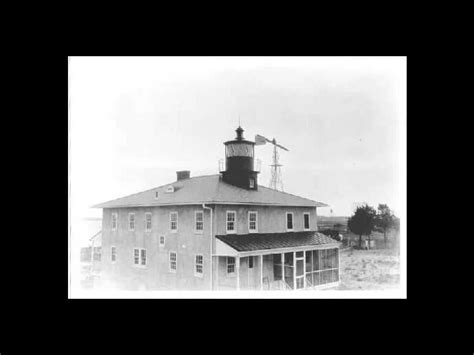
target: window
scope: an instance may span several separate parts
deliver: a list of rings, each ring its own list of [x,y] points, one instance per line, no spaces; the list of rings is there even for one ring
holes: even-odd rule
[[[254,178],[250,178],[249,181],[249,186],[250,188],[254,188],[255,186],[255,180]]]
[[[304,228],[305,230],[309,230],[310,228],[310,215],[309,213],[305,213],[303,214],[304,218]]]
[[[117,213],[112,213],[112,230],[114,230],[114,232],[117,228],[117,220],[118,218]]]
[[[155,191],[155,199],[158,199],[159,197],[159,191]]]
[[[227,257],[227,273],[230,274],[235,273],[235,257]]]
[[[134,248],[134,265],[140,266],[145,266],[146,264],[146,249],[140,248]]]
[[[257,232],[257,212],[253,211],[249,211],[248,218],[248,226],[249,232]]]
[[[171,212],[170,215],[170,230],[173,232],[177,232],[178,228],[178,213],[176,212]]]
[[[139,265],[139,249],[134,249],[134,263],[135,265]]]
[[[152,214],[150,213],[145,213],[145,230],[149,232],[152,228]]]
[[[135,227],[135,214],[133,213],[129,213],[129,231],[134,231]]]
[[[249,256],[248,267],[250,269],[252,269],[254,264],[254,258],[253,256]]]
[[[162,234],[159,238],[159,246],[162,247],[165,245],[165,236],[163,235]]]
[[[236,232],[235,228],[236,212],[234,211],[227,211],[226,214],[226,229],[227,233],[234,233]]]
[[[202,276],[203,274],[203,256],[201,255],[195,255],[195,276]]]
[[[115,262],[116,260],[116,247],[112,246],[111,249],[111,262]]]
[[[146,265],[146,249],[141,249],[141,265]]]
[[[176,272],[177,268],[177,253],[175,252],[170,252],[169,255],[169,268],[170,272]]]
[[[289,212],[286,213],[287,225],[287,230],[293,230],[293,213]]]
[[[203,211],[195,211],[195,232],[202,233],[203,229]]]
[[[252,144],[236,143],[232,144],[227,144],[226,147],[226,157],[243,156],[248,157],[252,157],[253,159],[254,153],[254,149]]]
[[[146,264],[146,249],[142,248],[134,248],[134,265],[141,266],[145,266]]]

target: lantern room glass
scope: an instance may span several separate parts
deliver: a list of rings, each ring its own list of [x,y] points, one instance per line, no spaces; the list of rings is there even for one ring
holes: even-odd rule
[[[226,145],[226,157],[233,157],[237,156],[248,157],[254,158],[254,148],[252,144],[240,143],[231,143]]]

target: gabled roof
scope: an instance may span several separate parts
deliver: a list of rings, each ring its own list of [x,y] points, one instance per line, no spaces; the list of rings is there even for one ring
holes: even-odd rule
[[[258,234],[252,234],[238,235],[234,234],[224,235],[216,235],[216,238],[220,240],[226,244],[239,252],[253,251],[275,249],[300,247],[309,246],[314,246],[334,244],[339,244],[337,241],[321,233],[310,231],[303,232],[268,233]]]
[[[257,190],[248,190],[231,185],[221,180],[220,175],[207,175],[178,181],[162,186],[110,201],[93,206],[95,208],[110,208],[169,205],[198,204],[234,204],[257,205],[292,206],[323,207],[328,205],[326,204],[272,189],[259,185]],[[174,186],[174,192],[165,192],[169,186]],[[158,192],[158,199],[155,198],[155,192]]]

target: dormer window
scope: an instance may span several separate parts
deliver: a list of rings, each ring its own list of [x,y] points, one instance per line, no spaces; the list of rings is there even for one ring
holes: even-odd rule
[[[173,193],[174,191],[174,187],[172,186],[168,186],[166,189],[166,193]]]

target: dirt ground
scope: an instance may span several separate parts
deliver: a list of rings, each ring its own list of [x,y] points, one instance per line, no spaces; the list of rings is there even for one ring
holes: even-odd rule
[[[340,250],[340,276],[341,284],[335,289],[344,290],[377,290],[398,288],[400,281],[399,258],[399,254],[397,249],[386,249],[358,250],[350,248]]]

